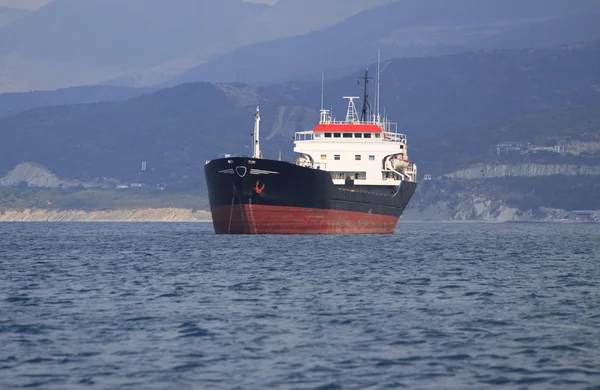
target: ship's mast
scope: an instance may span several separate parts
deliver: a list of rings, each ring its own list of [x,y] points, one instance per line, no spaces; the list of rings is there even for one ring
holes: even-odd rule
[[[257,107],[255,117],[255,124],[254,128],[253,141],[254,151],[253,158],[257,159],[261,158],[259,135],[260,135],[260,122],[261,118],[260,114],[259,107]]]
[[[321,79],[321,105],[320,110],[323,111],[324,109],[324,73],[322,70]]]
[[[378,50],[378,57],[377,78],[377,87],[376,108],[376,121],[380,123],[380,70],[381,54],[381,50]]]
[[[368,99],[368,84],[370,79],[368,76],[368,68],[365,72],[365,73],[364,77],[360,78],[363,80],[364,84],[364,98],[362,111],[361,118],[361,122],[364,122],[368,120],[368,112],[372,110],[371,109]]]

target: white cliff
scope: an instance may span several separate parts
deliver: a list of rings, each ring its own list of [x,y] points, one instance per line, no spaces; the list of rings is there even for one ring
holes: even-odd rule
[[[60,178],[45,167],[39,164],[32,162],[26,162],[18,165],[4,177],[0,179],[0,187],[9,187],[17,185],[21,183],[27,183],[27,186],[43,188],[76,187],[81,186],[86,188],[99,187],[103,184],[99,182],[84,182],[77,180],[69,180]]]
[[[503,198],[505,194],[497,194],[494,188],[487,186],[488,180],[466,180],[459,183],[451,181],[423,182],[419,184],[417,191],[402,216],[402,221],[475,221],[498,222],[533,221],[566,221],[570,215],[568,210],[541,206],[532,208],[521,208],[509,205]],[[600,220],[600,210],[595,214],[595,220]]]
[[[600,166],[596,165],[573,165],[545,164],[479,164],[469,168],[456,171],[443,176],[450,179],[484,179],[506,177],[531,177],[560,175],[572,176],[581,175],[600,175]]]

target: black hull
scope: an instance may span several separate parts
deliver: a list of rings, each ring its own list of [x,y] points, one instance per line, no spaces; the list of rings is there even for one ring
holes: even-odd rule
[[[311,233],[331,232],[336,233],[350,232],[355,233],[379,231],[374,225],[380,220],[394,226],[415,192],[416,183],[404,182],[399,189],[393,186],[360,186],[348,181],[346,186],[335,186],[328,172],[299,166],[287,162],[237,157],[214,160],[205,165],[205,174],[216,233],[278,233],[280,229],[292,234],[296,229],[277,228],[272,218],[290,218],[292,224],[300,216],[308,215],[303,226],[312,225]],[[354,228],[350,220],[361,221],[373,220],[368,229]],[[332,228],[330,218],[340,219],[338,228]],[[384,232],[391,233],[388,225]],[[302,233],[308,232],[303,228]]]

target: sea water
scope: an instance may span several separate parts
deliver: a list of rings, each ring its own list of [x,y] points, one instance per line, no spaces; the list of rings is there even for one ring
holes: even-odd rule
[[[0,224],[0,389],[22,388],[61,389],[291,389],[474,388],[600,388],[600,225],[444,223],[401,223],[391,236],[215,236],[211,224],[7,224]]]

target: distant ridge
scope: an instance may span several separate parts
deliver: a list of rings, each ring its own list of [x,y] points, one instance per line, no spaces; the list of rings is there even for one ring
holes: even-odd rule
[[[155,91],[151,88],[132,88],[105,86],[84,86],[61,89],[53,91],[38,91],[19,93],[8,93],[0,94],[0,116],[7,114],[36,108],[40,107],[90,103],[126,100],[135,97]]]
[[[183,82],[204,81],[234,82],[241,63],[247,71],[247,80],[252,83],[265,83],[293,79],[305,74],[316,74],[323,70],[336,70],[343,66],[358,67],[372,63],[378,49],[382,50],[384,59],[403,57],[436,56],[481,49],[553,46],[561,44],[600,39],[600,23],[595,15],[600,15],[600,4],[595,0],[458,0],[450,2],[446,0],[406,0],[395,2],[366,11],[332,27],[305,35],[247,46],[190,70],[161,86],[176,85]]]

